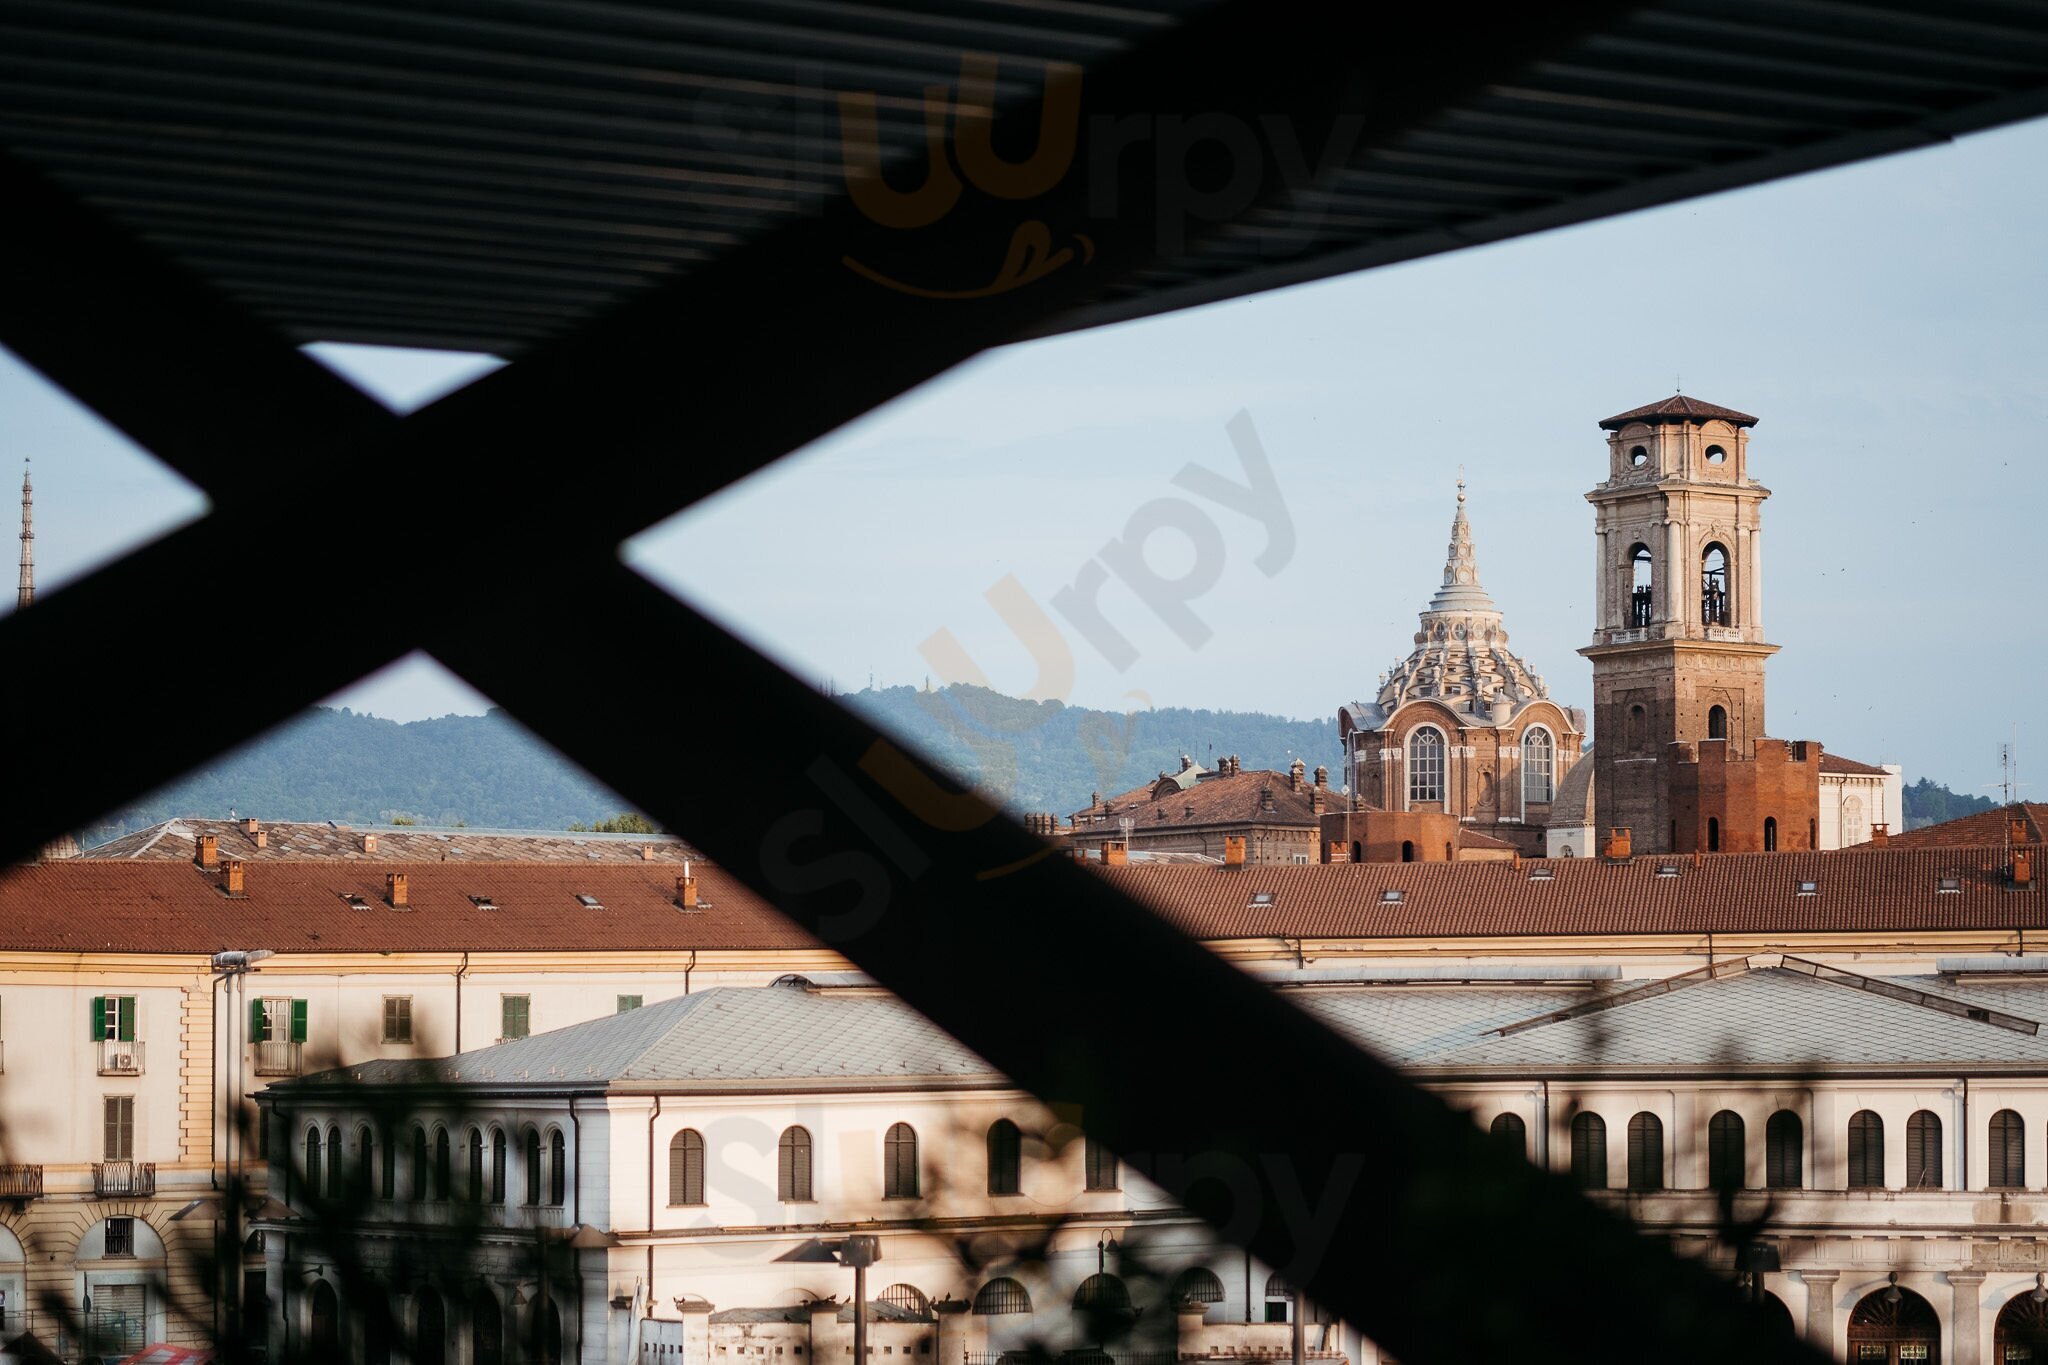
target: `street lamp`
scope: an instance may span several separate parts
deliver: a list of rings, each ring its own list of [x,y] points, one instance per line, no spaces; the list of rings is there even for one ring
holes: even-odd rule
[[[811,1238],[775,1259],[779,1262],[837,1263],[854,1269],[854,1331],[853,1352],[856,1365],[866,1365],[866,1269],[881,1259],[878,1236],[870,1235],[853,1235],[828,1241]]]
[[[229,1005],[230,1083],[225,1108],[226,1124],[223,1136],[227,1159],[226,1221],[217,1256],[224,1282],[223,1293],[215,1296],[216,1312],[223,1299],[229,1307],[229,1328],[239,1335],[243,1327],[241,1315],[242,1217],[244,1192],[241,1171],[241,1148],[239,1127],[243,1047],[236,1039],[237,1022],[246,993],[245,977],[257,963],[275,954],[270,949],[218,951],[209,958],[216,985],[225,981]]]

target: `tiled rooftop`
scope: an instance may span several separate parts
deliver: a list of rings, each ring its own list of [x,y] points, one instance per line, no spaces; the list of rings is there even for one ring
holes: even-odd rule
[[[430,862],[452,860],[588,863],[678,862],[697,855],[685,842],[668,835],[636,835],[401,826],[353,826],[324,822],[276,822],[183,817],[155,824],[82,851],[78,857],[108,860],[190,861],[196,836],[213,835],[222,857],[261,862],[317,860]],[[364,851],[366,837],[374,842],[375,852]]]

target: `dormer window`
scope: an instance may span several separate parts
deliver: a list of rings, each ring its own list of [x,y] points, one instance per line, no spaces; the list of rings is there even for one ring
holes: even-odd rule
[[[1962,888],[1960,876],[1942,876],[1937,883],[1937,894],[1959,894]]]
[[[1404,900],[1404,892],[1396,889],[1390,889],[1382,891],[1380,899],[1382,904],[1401,904]]]
[[[603,910],[604,906],[597,896],[588,894],[578,894],[575,898],[579,905],[587,909]]]
[[[1676,879],[1679,875],[1679,869],[1676,865],[1666,864],[1658,866],[1655,875],[1658,879]]]
[[[1796,894],[1800,896],[1816,896],[1818,892],[1817,882],[1808,880],[1797,882]]]
[[[479,910],[488,912],[498,910],[498,906],[493,897],[486,895],[473,895],[468,897],[474,907]]]
[[[370,906],[366,898],[354,893],[341,893],[341,897],[350,908],[356,910],[368,910]]]

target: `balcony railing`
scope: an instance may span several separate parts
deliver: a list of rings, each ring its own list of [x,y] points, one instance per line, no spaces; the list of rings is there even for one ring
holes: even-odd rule
[[[130,1159],[93,1163],[94,1193],[100,1197],[153,1196],[156,1188],[156,1165],[152,1162],[139,1162]]]
[[[415,1201],[406,1199],[386,1200],[369,1201],[362,1214],[370,1220],[438,1226],[513,1228],[563,1228],[570,1225],[569,1210],[563,1206],[529,1206],[516,1203],[476,1205],[461,1199]]]
[[[24,1199],[41,1197],[44,1192],[43,1166],[39,1164],[0,1163],[0,1199]]]
[[[296,1076],[302,1073],[303,1044],[295,1041],[261,1041],[253,1044],[253,1072],[259,1076]]]
[[[98,1071],[100,1075],[126,1076],[143,1074],[145,1059],[145,1050],[142,1041],[106,1039],[99,1042]]]

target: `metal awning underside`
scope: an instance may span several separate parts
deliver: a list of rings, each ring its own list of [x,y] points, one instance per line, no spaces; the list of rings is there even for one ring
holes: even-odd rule
[[[1053,3],[1049,0],[701,0],[686,7],[573,0],[201,0],[173,7],[111,1],[15,0],[0,23],[0,138],[117,221],[170,252],[297,340],[360,340],[518,354],[649,282],[692,270],[814,208],[843,187],[840,93],[873,93],[884,154],[909,161],[891,181],[913,188],[923,173],[925,90],[955,83],[965,51],[998,57],[997,103],[1036,101],[1047,61],[1092,65],[1203,7],[1188,0]],[[1235,223],[1194,250],[1111,284],[1042,332],[1164,311],[1906,148],[2048,110],[2048,6],[1988,0],[1925,8],[1818,0],[1669,0],[1638,7],[1386,143],[1356,148],[1334,177]]]

